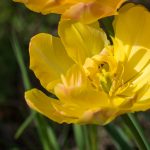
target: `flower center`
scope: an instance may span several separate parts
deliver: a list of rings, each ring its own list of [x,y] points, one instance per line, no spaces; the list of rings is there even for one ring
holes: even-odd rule
[[[107,93],[109,93],[110,89],[112,85],[112,80],[111,76],[109,72],[109,65],[107,64],[106,63],[104,67],[104,64],[100,71],[100,73],[97,73],[97,75],[99,78],[99,83],[100,85],[99,86]]]
[[[105,70],[107,73],[109,70],[109,64],[106,62],[104,62],[98,65],[98,67],[99,71],[102,72]]]
[[[92,86],[96,89],[98,90],[102,90],[108,94],[109,94],[110,90],[112,86],[113,79],[117,68],[117,64],[113,57],[113,55],[106,53],[103,52],[98,55],[96,55],[91,58],[87,58],[85,62],[84,66],[83,66],[90,81]]]

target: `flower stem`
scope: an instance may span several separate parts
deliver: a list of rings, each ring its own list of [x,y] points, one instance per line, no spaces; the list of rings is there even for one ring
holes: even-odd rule
[[[33,119],[36,124],[36,127],[44,150],[51,150],[49,149],[55,150],[59,150],[59,146],[56,139],[54,132],[51,127],[47,124],[46,120],[39,114],[33,111],[31,111],[31,113],[29,117],[24,121],[22,125],[21,125],[16,133],[15,138],[19,138],[23,132],[31,122]],[[22,52],[17,38],[15,32],[13,32],[12,35],[11,41],[12,47],[14,51],[16,58],[18,62],[19,67],[21,71],[23,82],[25,90],[28,90],[32,88],[29,78],[26,66],[25,65]]]
[[[150,150],[150,146],[145,136],[144,135],[143,131],[139,123],[138,122],[138,121],[134,115],[132,114],[126,114],[128,115],[123,115],[122,118],[126,124],[129,128],[134,137],[136,142],[139,147],[140,150]]]
[[[97,137],[97,126],[95,125],[90,125],[88,126],[89,136],[90,146],[90,150],[97,150],[98,149],[97,144],[98,144]]]
[[[119,148],[117,149],[124,150],[132,150],[133,148],[131,145],[131,144],[127,136],[121,129],[122,128],[118,128],[120,127],[115,125],[111,123],[103,127],[105,128],[105,129],[112,138],[113,139],[116,146],[117,147]]]
[[[85,148],[86,146],[86,150],[90,150],[91,148],[90,149],[91,144],[90,146],[89,136],[88,127],[87,125],[83,125],[83,132],[85,140],[85,146],[86,144]]]

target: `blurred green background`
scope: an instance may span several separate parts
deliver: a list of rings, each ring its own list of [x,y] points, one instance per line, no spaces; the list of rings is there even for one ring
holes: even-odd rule
[[[19,56],[25,63],[25,67],[27,68],[27,72],[32,85],[34,87],[42,88],[32,72],[28,69],[29,63],[28,44],[31,37],[39,32],[43,32],[50,33],[56,36],[57,32],[57,25],[59,20],[59,16],[53,14],[45,16],[32,12],[19,3],[15,3],[10,0],[0,0],[0,150],[79,150],[88,150],[101,149],[107,150],[124,149],[126,148],[120,147],[120,143],[115,142],[117,138],[112,135],[115,131],[123,134],[121,129],[126,132],[127,136],[122,135],[124,140],[133,148],[130,149],[137,149],[133,141],[132,143],[133,138],[130,134],[127,128],[121,122],[119,118],[112,124],[116,126],[112,132],[109,127],[102,128],[104,127],[89,126],[85,126],[59,125],[34,112],[31,112],[24,100],[24,93],[25,89],[30,88],[24,84],[21,71],[19,66],[17,57]],[[150,122],[148,117],[150,113],[148,112],[143,115],[143,113],[138,114],[138,118],[140,119],[142,126],[146,132],[149,139],[150,137]],[[91,146],[94,141],[96,146],[93,149]],[[148,8],[149,6],[149,0],[145,3]]]

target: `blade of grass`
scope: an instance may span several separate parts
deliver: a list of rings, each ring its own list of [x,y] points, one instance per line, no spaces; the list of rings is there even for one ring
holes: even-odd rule
[[[133,148],[131,145],[130,141],[129,141],[127,136],[125,134],[121,129],[122,128],[116,127],[116,126],[112,124],[107,124],[109,125],[104,126],[105,130],[108,132],[115,142],[116,145],[117,143],[117,148],[118,146],[120,150],[132,150]]]
[[[55,135],[54,131],[51,126],[47,125],[47,131],[49,140],[51,143],[53,150],[60,150],[60,147],[57,141],[56,135]]]
[[[70,125],[66,126],[65,124],[61,132],[61,135],[59,137],[59,144],[61,145],[62,149],[64,148],[65,150],[67,145],[68,139],[66,138],[68,138],[70,130],[70,127],[73,127]]]
[[[76,142],[79,150],[97,150],[96,144],[97,145],[95,130],[94,132],[95,129],[91,127],[93,126],[90,125],[89,126],[87,125],[73,125],[73,128]]]
[[[86,148],[85,141],[85,137],[83,131],[83,127],[79,125],[73,125],[73,129],[76,143],[78,147],[79,150],[85,150]]]
[[[54,135],[54,131],[52,135],[52,129],[47,129],[51,127],[48,127],[43,117],[38,114],[31,111],[31,112],[30,116],[26,119],[20,127],[15,136],[18,138],[28,126],[31,122],[33,118],[35,122],[36,122],[36,127],[38,131],[43,147],[44,150],[51,150],[49,149],[55,150],[59,150],[58,143],[57,145],[56,137]],[[27,90],[31,89],[31,86],[27,71],[25,64],[23,60],[23,56],[22,55],[20,46],[16,37],[15,33],[13,32],[11,41],[12,47],[14,51],[19,67],[21,71],[23,83],[25,88],[25,90]],[[36,116],[34,117],[33,117],[33,113]]]
[[[127,115],[122,115],[121,117],[122,119],[126,124],[131,131],[131,132],[134,137],[134,139],[139,147],[140,150],[150,150],[150,145],[146,138],[142,129],[136,117],[132,114],[125,114]]]
[[[21,73],[24,86],[25,90],[27,90],[31,89],[31,86],[29,78],[27,72],[25,64],[23,58],[21,51],[21,49],[17,39],[15,33],[12,33],[12,35],[11,44],[17,60]]]
[[[98,145],[96,144],[98,144],[97,137],[97,126],[95,125],[88,125],[89,136],[90,144],[90,150],[97,150],[98,149]]]
[[[87,125],[83,125],[82,128],[83,126],[83,133],[85,141],[86,150],[91,150],[91,147],[90,142],[88,129]]]
[[[17,139],[21,136],[24,131],[33,120],[35,117],[36,112],[32,111],[31,113],[22,124],[18,129],[17,132],[16,132],[14,137],[16,138],[14,139]]]
[[[39,134],[41,138],[42,143],[44,143],[43,148],[44,146],[44,150],[58,150],[60,149],[58,143],[56,141],[56,137],[54,135],[54,131],[52,134],[52,128],[51,128],[47,126],[47,122],[45,120],[41,115],[36,113],[36,118],[35,120],[38,127]]]

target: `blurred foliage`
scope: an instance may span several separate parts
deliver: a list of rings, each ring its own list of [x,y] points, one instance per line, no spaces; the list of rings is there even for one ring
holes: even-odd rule
[[[9,149],[13,150],[21,148],[22,149],[36,149],[38,146],[40,150],[41,145],[39,140],[35,131],[35,127],[32,125],[30,129],[27,129],[25,134],[20,138],[16,141],[14,138],[15,133],[20,125],[29,114],[29,110],[26,105],[24,99],[24,87],[22,81],[21,74],[11,45],[12,33],[16,32],[19,41],[24,59],[28,67],[29,62],[28,57],[28,44],[31,37],[36,34],[40,32],[45,32],[49,33],[56,34],[57,24],[59,19],[59,15],[52,15],[42,16],[44,15],[34,13],[28,10],[22,5],[15,3],[10,0],[1,0],[0,3],[0,50],[1,54],[0,55],[0,70],[1,68],[0,75],[0,149],[5,150]],[[39,81],[36,81],[36,84],[39,85]],[[33,141],[28,140],[31,138]],[[30,72],[30,73],[32,77],[32,72]]]
[[[27,52],[29,40],[32,36],[40,32],[46,32],[54,34],[56,29],[59,16],[55,15],[44,16],[40,14],[34,13],[28,10],[22,5],[15,3],[11,1],[1,0],[0,3],[0,12],[1,10],[0,17],[0,46],[1,50],[0,61],[0,66],[1,70],[0,77],[1,81],[0,88],[0,102],[5,102],[5,101],[9,96],[13,96],[14,92],[18,92],[15,89],[16,85],[14,84],[19,84],[20,81],[18,79],[19,73],[18,75],[18,70],[16,62],[10,43],[11,34],[14,30],[16,32],[22,47],[23,47],[23,51],[24,57],[27,56],[28,52]]]

